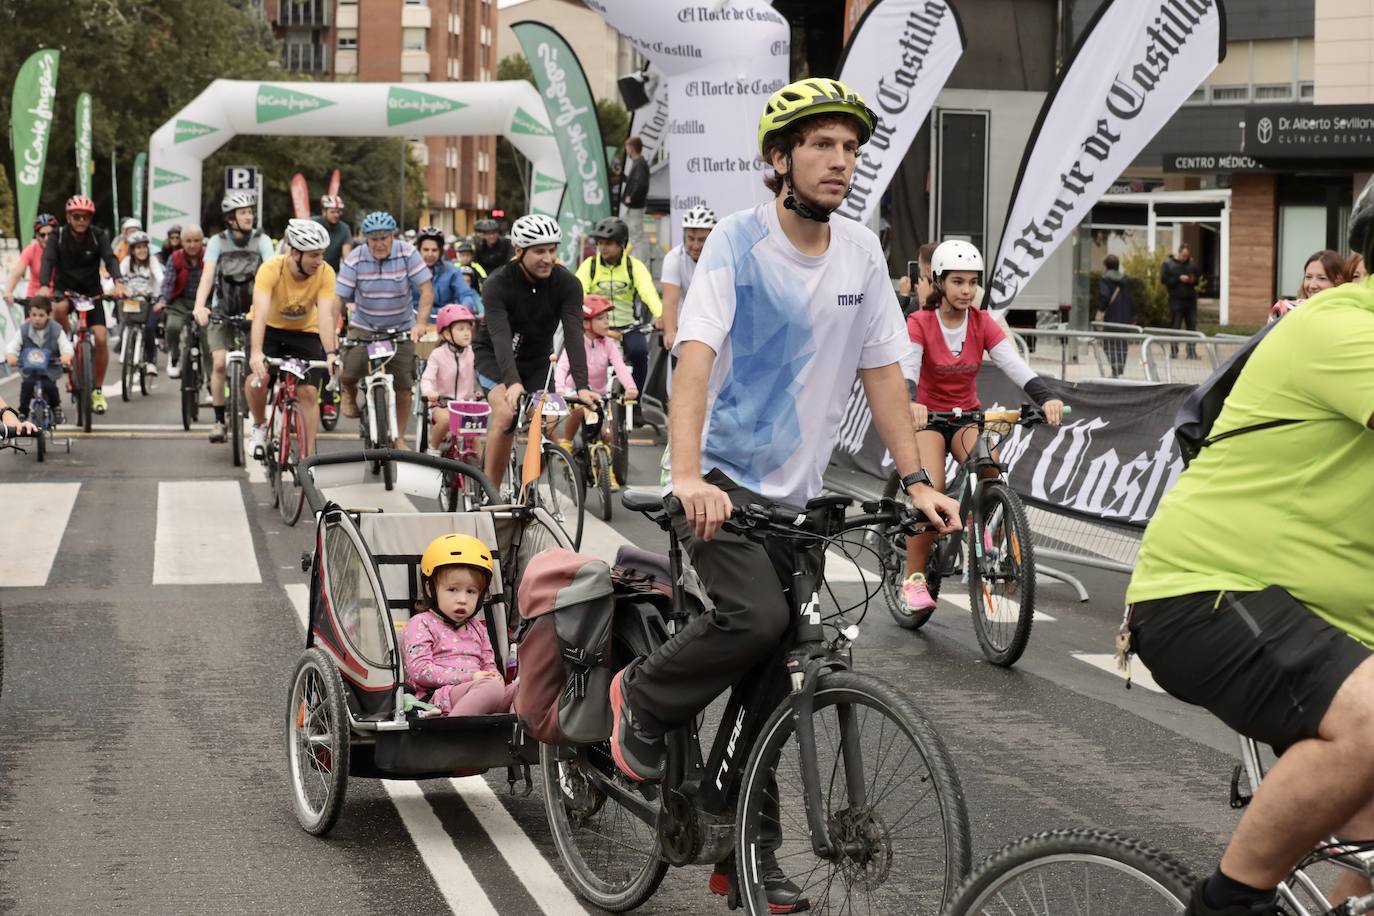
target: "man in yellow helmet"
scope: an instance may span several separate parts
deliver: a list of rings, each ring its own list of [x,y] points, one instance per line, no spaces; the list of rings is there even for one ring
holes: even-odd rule
[[[624,774],[638,781],[660,777],[664,733],[691,720],[715,698],[776,651],[791,622],[784,586],[798,568],[784,546],[773,550],[720,528],[736,506],[755,504],[799,508],[818,495],[854,377],[860,375],[877,428],[914,504],[945,531],[958,530],[958,505],[933,488],[919,460],[900,363],[911,346],[878,240],[870,230],[848,219],[829,220],[847,194],[860,149],[873,133],[877,117],[855,92],[835,80],[812,78],[786,85],[770,98],[759,125],[759,149],[772,173],[764,180],[774,199],[724,218],[706,240],[684,305],[673,352],[677,357],[670,422],[672,489],[686,511],[675,527],[715,604],[652,654],[636,660],[612,680],[613,757]],[[773,914],[806,909],[800,890],[773,860],[760,865]],[[729,875],[716,870],[711,890],[727,892]]]

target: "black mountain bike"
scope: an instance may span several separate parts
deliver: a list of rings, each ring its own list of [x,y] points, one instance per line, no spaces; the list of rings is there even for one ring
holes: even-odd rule
[[[248,363],[246,342],[252,323],[250,319],[211,313],[211,323],[227,325],[231,330],[226,362],[227,403],[226,418],[228,422],[227,434],[230,442],[233,464],[237,467],[243,466],[245,461],[243,428],[246,409],[244,389]]]
[[[202,364],[202,352],[205,345],[205,331],[192,316],[188,316],[183,327],[181,342],[181,354],[179,363],[181,371],[180,382],[181,416],[184,431],[189,431],[193,423],[198,423],[201,395],[205,387],[205,373]]]
[[[979,437],[945,491],[959,501],[963,532],[942,536],[932,548],[924,571],[931,598],[938,598],[943,579],[961,575],[967,565],[969,603],[975,633],[986,659],[1005,668],[1015,664],[1027,646],[1034,615],[1036,576],[1032,533],[1022,501],[1007,482],[1004,469],[992,452],[1014,424],[1029,427],[1046,421],[1040,408],[1024,404],[1019,410],[930,412],[930,428],[975,426]],[[907,564],[905,543],[902,538],[879,537],[878,551],[882,560],[885,598],[895,621],[905,629],[920,629],[930,618],[933,611],[909,612],[901,592]],[[895,474],[885,487],[884,498],[905,498]]]
[[[624,912],[651,898],[671,864],[737,862],[729,901],[758,916],[769,913],[764,876],[795,882],[811,912],[937,913],[970,869],[969,827],[962,790],[946,748],[922,712],[894,687],[875,677],[850,670],[850,647],[859,629],[842,615],[825,621],[820,606],[825,548],[847,530],[877,525],[912,534],[921,528],[911,510],[891,500],[863,504],[865,514],[846,518],[847,497],[823,497],[801,512],[754,506],[737,510],[727,528],[776,548],[792,545],[796,574],[788,594],[795,622],[775,655],[744,673],[732,692],[709,757],[704,758],[694,722],[667,735],[667,765],[661,782],[634,783],[617,771],[607,742],[589,746],[541,748],[545,804],[556,846],[576,893],[603,909]],[[661,613],[661,605],[624,598],[616,608],[610,664],[616,669],[662,645],[692,614],[683,582],[683,550],[670,533],[671,609]],[[622,502],[671,533],[676,500],[627,491]]]

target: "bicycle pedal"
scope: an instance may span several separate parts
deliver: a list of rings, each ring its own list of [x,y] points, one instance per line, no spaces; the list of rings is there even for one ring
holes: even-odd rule
[[[1240,789],[1240,781],[1244,771],[1241,764],[1236,764],[1233,769],[1230,782],[1230,807],[1237,810],[1245,808],[1253,798],[1253,794],[1243,794]]]

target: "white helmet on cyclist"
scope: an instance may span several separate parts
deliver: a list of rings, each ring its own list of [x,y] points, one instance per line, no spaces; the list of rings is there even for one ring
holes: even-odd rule
[[[126,231],[132,228],[135,229],[143,229],[142,224],[140,220],[134,217],[126,217],[121,223],[121,231]]]
[[[977,247],[965,240],[949,240],[942,243],[936,248],[931,257],[931,272],[933,277],[939,277],[951,271],[971,271],[981,273],[984,269],[983,258]]]
[[[221,203],[221,212],[226,214],[242,208],[256,207],[256,196],[250,191],[233,191],[226,194]]]
[[[682,229],[713,229],[717,222],[716,215],[712,209],[704,205],[699,204],[690,208],[684,215],[682,223]]]
[[[552,217],[541,214],[528,214],[516,220],[511,230],[511,241],[515,247],[523,249],[541,245],[562,243],[562,233],[559,224]]]
[[[293,249],[304,252],[313,251],[321,251],[329,247],[330,240],[328,232],[318,223],[313,220],[294,218],[289,220],[285,232],[285,241]]]

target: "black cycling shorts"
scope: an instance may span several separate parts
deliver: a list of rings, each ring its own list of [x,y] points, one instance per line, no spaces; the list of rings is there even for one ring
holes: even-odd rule
[[[1272,746],[1279,754],[1298,741],[1314,738],[1339,687],[1372,652],[1365,646],[1309,609],[1278,585],[1256,592],[1207,592],[1134,603],[1129,626],[1135,650],[1157,683],[1173,696],[1208,710],[1234,731]]]
[[[317,333],[286,330],[267,326],[265,330],[262,351],[264,356],[277,359],[294,358],[305,360],[324,360],[326,356],[323,345]],[[307,383],[322,388],[328,381],[328,372],[323,369],[311,369],[309,373]],[[273,367],[269,369],[269,376],[275,379],[277,370]]]

